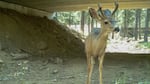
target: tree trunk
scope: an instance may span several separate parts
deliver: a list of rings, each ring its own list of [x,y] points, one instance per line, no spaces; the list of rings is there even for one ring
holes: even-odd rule
[[[71,12],[69,12],[69,28],[71,25]]]
[[[127,37],[128,35],[127,22],[127,10],[125,8],[124,12],[125,16],[124,17],[124,37]]]
[[[138,31],[139,27],[138,29],[139,17],[139,10],[137,8],[136,11],[135,20],[136,18],[135,22],[135,26],[134,31],[135,40],[138,40]]]
[[[141,9],[137,9],[139,10],[139,18],[138,16],[139,20],[139,24],[138,22],[139,26],[138,24],[139,28],[139,39],[141,39],[141,32],[142,34],[141,27]]]
[[[95,19],[96,27],[97,28],[98,28],[97,21]]]
[[[85,11],[82,11],[81,14],[81,30],[84,35],[84,27],[85,19],[84,14],[85,16]]]
[[[149,11],[150,13],[150,9],[147,9],[147,12],[145,21],[145,25],[144,36],[144,42],[148,42],[148,29],[149,23],[148,25],[150,16],[149,13],[150,15]]]

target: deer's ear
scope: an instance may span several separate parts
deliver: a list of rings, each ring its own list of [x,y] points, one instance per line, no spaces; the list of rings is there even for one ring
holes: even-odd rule
[[[100,20],[100,17],[98,15],[96,10],[92,8],[89,8],[89,13],[92,18],[98,20]]]

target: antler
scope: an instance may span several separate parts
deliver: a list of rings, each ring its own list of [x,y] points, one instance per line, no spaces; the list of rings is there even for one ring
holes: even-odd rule
[[[103,14],[102,8],[99,2],[98,7],[99,7],[97,11],[94,9],[93,8],[89,8],[89,11],[90,15],[93,19],[100,20],[100,18],[106,17],[105,16],[104,12]]]
[[[99,9],[97,10],[100,11],[101,15],[99,14],[100,17],[104,17],[105,16],[102,10],[102,7],[100,3],[98,4]],[[102,16],[101,15],[102,15]]]
[[[112,13],[112,17],[114,15],[117,10],[119,6],[118,2],[116,0],[115,2],[115,8],[113,12]]]
[[[91,8],[89,8],[89,11],[90,15],[93,19],[100,20],[100,19],[95,9]]]
[[[100,20],[100,18],[103,18],[107,16],[104,13],[102,9],[102,7],[100,3],[98,5],[99,8],[98,8],[98,11],[95,10],[95,9],[92,8],[89,8],[89,12],[91,17],[95,19]],[[115,1],[115,8],[112,13],[111,16],[113,16],[117,10],[119,6],[119,5],[117,1]],[[98,13],[97,13],[98,12]]]

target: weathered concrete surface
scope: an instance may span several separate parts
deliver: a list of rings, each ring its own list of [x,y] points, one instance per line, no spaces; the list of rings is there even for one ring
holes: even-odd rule
[[[4,1],[11,3],[19,4],[23,6],[33,8],[42,10],[50,12],[59,11],[66,11],[81,10],[87,10],[89,6],[90,7],[94,7],[97,8],[97,4],[100,3],[102,3],[103,7],[106,8],[112,8],[114,7],[114,3],[113,5],[114,0],[1,0]],[[120,5],[119,8],[122,9],[140,8],[150,8],[150,0],[118,0]]]
[[[23,6],[15,4],[2,1],[0,1],[0,7],[3,8],[12,9],[18,12],[28,15],[37,16],[44,17],[45,16],[50,17],[53,13],[52,12],[48,12],[36,9]]]

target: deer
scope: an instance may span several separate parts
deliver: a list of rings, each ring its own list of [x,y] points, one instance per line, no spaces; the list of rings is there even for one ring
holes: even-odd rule
[[[95,58],[97,58],[99,62],[99,82],[100,80],[99,84],[100,84],[104,83],[102,81],[103,77],[102,79],[103,62],[105,53],[105,50],[107,45],[108,35],[115,30],[112,21],[111,23],[111,19],[114,15],[117,10],[119,5],[117,1],[115,1],[115,7],[113,11],[109,17],[105,15],[103,9],[102,11],[102,7],[100,3],[98,5],[98,10],[96,11],[95,9],[91,8],[89,8],[89,13],[91,17],[92,18],[98,21],[101,25],[101,30],[99,34],[97,35],[92,34],[94,33],[90,33],[85,40],[85,51],[87,59],[87,72],[88,72],[86,84],[91,84],[91,78],[93,70],[93,67],[95,63]]]

